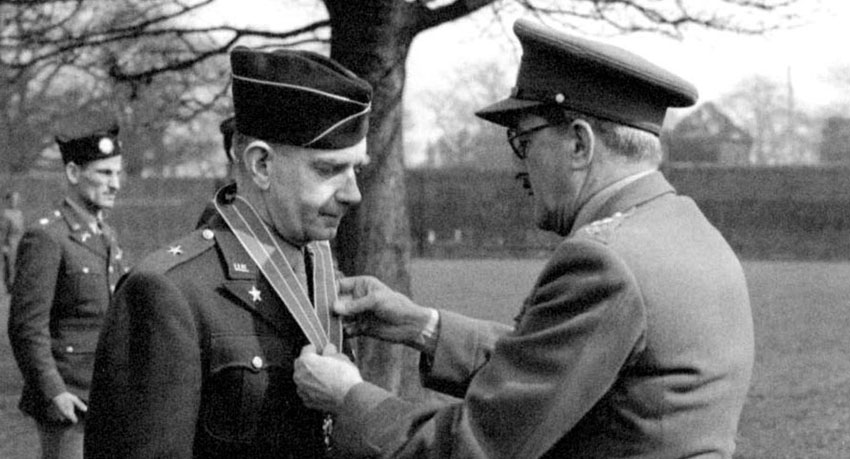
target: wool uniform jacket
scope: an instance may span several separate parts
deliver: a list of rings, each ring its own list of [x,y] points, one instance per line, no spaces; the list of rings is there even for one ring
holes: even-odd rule
[[[96,234],[88,224],[95,217],[83,215],[80,209],[65,200],[49,217],[43,218],[25,232],[19,244],[15,279],[11,293],[8,333],[15,358],[24,378],[24,387],[20,402],[21,409],[41,422],[49,422],[46,410],[55,396],[63,392],[71,392],[87,402],[94,360],[94,353],[101,325],[109,305],[113,289],[124,270],[121,251],[111,228],[101,223],[102,234]]]
[[[323,413],[307,409],[296,394],[293,378],[293,363],[307,340],[297,323],[219,215],[207,225],[155,252],[122,279],[98,345],[90,407],[84,446],[86,458],[311,458],[324,456]]]
[[[562,242],[537,279],[512,328],[441,311],[436,350],[432,361],[420,360],[421,375],[426,386],[464,399],[444,406],[423,406],[405,402],[368,383],[360,383],[348,393],[336,424],[337,443],[353,456],[456,458],[680,458],[684,457],[729,458],[733,453],[737,424],[750,380],[753,357],[753,331],[748,294],[742,269],[731,249],[689,198],[678,196],[660,173],[654,172],[627,185],[589,211],[590,220]]]

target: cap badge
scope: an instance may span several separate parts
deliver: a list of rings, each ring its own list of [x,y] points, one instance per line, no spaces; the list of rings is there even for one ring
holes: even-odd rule
[[[98,143],[98,147],[100,152],[105,155],[109,155],[114,151],[115,147],[114,142],[109,137],[105,137],[100,139]]]

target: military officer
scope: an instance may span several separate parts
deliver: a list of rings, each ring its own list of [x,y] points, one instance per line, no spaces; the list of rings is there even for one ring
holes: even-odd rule
[[[238,47],[231,52],[235,122],[234,142],[236,184],[219,190],[215,197],[216,215],[204,226],[148,256],[121,281],[97,349],[85,449],[87,458],[309,458],[325,456],[331,420],[323,412],[306,408],[296,394],[292,379],[293,361],[304,344],[341,349],[342,327],[329,312],[336,292],[334,267],[329,245],[345,212],[361,200],[355,173],[368,162],[365,139],[372,94],[369,84],[329,58],[308,51],[260,51]]]
[[[19,206],[20,194],[16,191],[11,191],[6,194],[5,199],[6,204],[0,215],[0,255],[2,255],[0,262],[3,273],[4,289],[7,293],[10,291],[14,275],[14,268],[18,245],[25,228],[23,214]]]
[[[662,152],[658,137],[667,107],[693,105],[698,93],[688,82],[624,50],[565,34],[521,19],[513,27],[524,49],[513,95],[478,112],[480,117],[506,127],[524,185],[533,192],[536,225],[564,236],[527,297],[512,328],[418,305],[370,277],[341,279],[341,293],[354,298],[340,303],[339,312],[351,317],[350,331],[412,346],[422,351],[420,370],[426,386],[463,398],[443,406],[410,404],[361,379],[356,367],[339,354],[306,346],[296,363],[295,380],[308,406],[337,413],[337,445],[351,456],[458,458],[732,458],[736,431],[750,379],[753,360],[753,328],[747,289],[740,263],[720,233],[709,223],[691,199],[678,194],[658,170]]]
[[[103,211],[112,208],[121,186],[122,152],[117,125],[71,137],[59,135],[56,139],[64,162],[68,191],[60,205],[24,233],[19,245],[16,273],[11,292],[8,332],[15,358],[25,379],[20,408],[37,421],[43,458],[82,457],[82,437],[97,338],[115,285],[123,271],[122,252],[117,243],[115,233],[103,220]]]

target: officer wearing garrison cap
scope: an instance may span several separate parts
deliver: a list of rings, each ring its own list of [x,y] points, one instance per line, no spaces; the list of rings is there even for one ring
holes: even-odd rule
[[[332,419],[324,411],[307,408],[299,399],[292,377],[294,360],[306,343],[334,352],[342,347],[342,326],[331,310],[337,292],[334,266],[329,245],[345,212],[362,199],[357,182],[358,169],[367,164],[366,138],[372,93],[370,85],[331,59],[309,51],[260,51],[239,47],[230,52],[235,126],[232,140],[235,185],[221,188],[214,198],[216,215],[200,228],[149,255],[121,281],[97,350],[85,451],[89,458],[319,458],[328,454]]]
[[[25,232],[19,244],[16,275],[11,291],[8,334],[16,360],[25,380],[19,408],[36,420],[43,458],[77,458],[82,456],[84,426],[97,338],[116,283],[123,272],[121,251],[117,244],[114,231],[103,221],[103,211],[112,208],[121,185],[122,153],[118,126],[97,127],[94,131],[89,127],[71,129],[56,138],[65,167],[68,190],[64,200],[53,210]]]
[[[747,289],[739,261],[718,231],[709,223],[691,199],[678,194],[657,169],[662,156],[658,136],[666,109],[694,104],[698,93],[689,83],[625,50],[568,35],[522,20],[513,27],[524,49],[513,95],[478,112],[478,116],[505,127],[524,184],[533,195],[536,225],[564,237],[522,304],[512,328],[418,305],[369,276],[341,280],[342,300],[335,309],[345,317],[350,332],[405,344],[421,350],[420,373],[426,386],[462,399],[442,406],[410,404],[361,379],[357,369],[342,356],[305,347],[296,363],[295,378],[306,405],[336,413],[336,445],[351,456],[411,457],[600,458],[732,458],[737,426],[750,379],[753,359],[753,329]]]

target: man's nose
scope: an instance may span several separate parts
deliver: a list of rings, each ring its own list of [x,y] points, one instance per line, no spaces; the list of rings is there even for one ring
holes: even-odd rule
[[[120,190],[122,182],[120,174],[110,175],[108,182],[108,186],[112,189],[117,190],[115,191]]]
[[[361,203],[362,197],[357,181],[357,177],[354,171],[350,171],[345,178],[345,182],[338,192],[337,195],[337,199],[341,202],[351,205],[355,205]]]

